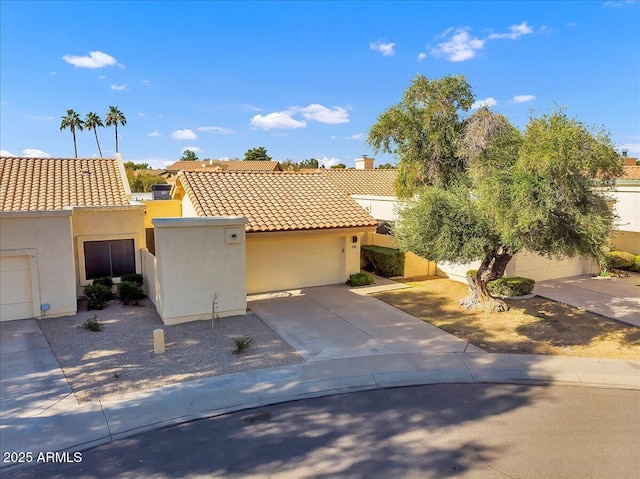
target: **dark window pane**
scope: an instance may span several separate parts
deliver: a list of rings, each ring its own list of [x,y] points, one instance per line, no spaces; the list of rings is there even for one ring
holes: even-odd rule
[[[128,239],[124,240],[110,240],[111,250],[111,254],[112,276],[118,277],[126,273],[135,273],[135,258],[134,239]]]
[[[85,261],[86,277],[88,280],[111,275],[109,245],[107,241],[92,241],[84,243],[84,251]]]

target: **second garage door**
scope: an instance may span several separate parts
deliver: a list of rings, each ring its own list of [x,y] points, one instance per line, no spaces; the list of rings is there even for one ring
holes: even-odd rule
[[[19,256],[9,256],[0,258],[0,321],[5,321],[30,318],[34,318],[33,307],[33,298],[31,284],[31,275],[29,257],[25,255]]]
[[[261,238],[257,235],[247,235],[247,293],[254,293],[281,290],[340,283],[345,281],[345,237],[335,236],[300,237],[279,239],[269,238]]]

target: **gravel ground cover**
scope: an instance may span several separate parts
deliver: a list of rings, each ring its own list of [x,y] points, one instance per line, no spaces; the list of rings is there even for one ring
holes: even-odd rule
[[[305,361],[272,330],[254,314],[194,322],[165,327],[149,299],[142,299],[137,306],[124,306],[117,300],[110,301],[105,309],[98,311],[87,311],[85,302],[81,301],[76,315],[72,316],[39,320],[38,322],[79,402],[93,401],[104,397],[120,395],[146,389],[151,389],[174,383],[211,376],[281,365],[300,363]],[[153,351],[153,329],[164,328],[166,353],[157,355]],[[232,354],[236,346],[232,338],[245,335],[253,337],[253,344],[241,354]],[[96,333],[85,329],[82,324],[95,315],[104,328]]]

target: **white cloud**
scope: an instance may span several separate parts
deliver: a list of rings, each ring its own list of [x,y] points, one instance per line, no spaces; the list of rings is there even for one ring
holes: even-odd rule
[[[122,91],[127,89],[127,84],[120,85],[114,84],[112,84],[110,88],[113,90],[118,91]]]
[[[523,103],[533,101],[536,97],[533,95],[516,95],[510,100],[508,100],[512,103]]]
[[[138,111],[137,116],[141,117],[145,117],[145,113],[143,112],[139,112]]]
[[[240,109],[250,111],[259,112],[263,111],[263,109],[259,107],[249,104],[241,104],[240,107]]]
[[[57,72],[53,71],[49,74],[52,76],[56,76],[57,74]]]
[[[285,112],[276,112],[265,115],[256,115],[250,120],[250,125],[255,128],[260,128],[265,130],[274,129],[292,129],[306,127],[307,125],[305,121],[299,121],[292,118],[291,115]]]
[[[0,156],[5,157],[16,157],[16,155],[12,153],[7,150],[0,150]]]
[[[196,153],[201,153],[205,152],[201,149],[195,146],[188,146],[181,149],[182,154],[183,153],[188,150],[193,152]]]
[[[108,78],[104,75],[100,75],[99,77],[98,75],[98,79],[104,79]]]
[[[619,7],[628,4],[636,3],[639,0],[621,0],[619,1],[607,1],[603,4],[606,6],[613,7]]]
[[[160,137],[161,135],[158,131],[154,131],[148,134],[147,135],[147,136],[152,137]]]
[[[51,155],[41,150],[37,149],[29,148],[27,148],[22,151],[24,157],[31,158],[49,158],[52,156]]]
[[[335,140],[337,137],[338,136],[332,135],[330,138],[330,139]]]
[[[325,156],[321,159],[317,159],[320,165],[324,165],[325,168],[329,168],[338,164],[341,163],[340,159],[334,158],[329,158]]]
[[[311,104],[306,107],[294,107],[286,112],[292,114],[297,113],[301,113],[304,118],[308,120],[314,120],[322,123],[331,124],[345,123],[349,122],[349,115],[347,110],[343,107],[335,106],[331,109],[319,104]]]
[[[509,32],[505,33],[497,34],[492,34],[487,37],[489,39],[510,39],[514,40],[519,38],[524,35],[532,34],[534,29],[525,22],[524,20],[521,24],[517,25],[513,25],[509,27]]]
[[[347,140],[359,140],[364,138],[365,137],[365,133],[360,133],[352,135],[346,137]]]
[[[213,132],[225,135],[234,133],[234,131],[230,129],[221,127],[213,126],[202,126],[204,127],[199,127],[198,126],[197,131],[208,132]]]
[[[192,130],[188,129],[183,129],[185,130],[177,130],[172,133],[172,138],[176,140],[193,140],[198,139],[196,135]]]
[[[396,44],[394,43],[387,43],[379,41],[374,43],[374,42],[370,43],[370,49],[382,53],[382,56],[391,56],[395,54],[394,48]]]
[[[61,58],[66,62],[80,68],[88,68],[93,69],[117,65],[117,60],[113,57],[100,51],[89,52],[89,56],[81,56],[65,55]]]
[[[427,56],[427,54],[423,52],[422,52],[417,55],[417,60],[420,61],[424,60]]]
[[[477,100],[471,105],[471,109],[478,109],[484,107],[489,107],[493,106],[497,104],[497,102],[494,97],[489,97],[481,100]]]
[[[146,86],[147,86],[151,83],[150,82],[149,80],[142,80],[142,82],[140,82]]]
[[[470,35],[468,27],[456,29],[453,35],[445,42],[438,43],[437,48],[432,49],[432,54],[439,56],[445,56],[449,60],[455,62],[463,61],[471,59],[475,57],[477,51],[483,48],[485,41]],[[449,29],[442,34],[445,36],[453,29]]]

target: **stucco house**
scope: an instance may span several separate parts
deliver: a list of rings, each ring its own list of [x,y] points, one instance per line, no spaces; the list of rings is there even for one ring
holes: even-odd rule
[[[612,195],[614,202],[614,210],[618,218],[616,228],[612,236],[612,246],[616,249],[626,251],[635,254],[640,254],[640,166],[635,166],[636,158],[627,158],[627,164],[623,168],[623,175],[616,181],[616,188]]]
[[[77,309],[77,298],[93,278],[109,275],[116,277],[123,273],[141,272],[140,250],[146,247],[144,225],[144,205],[134,204],[130,201],[131,194],[121,158],[99,159],[33,158],[2,157],[0,161],[0,272],[1,286],[0,317],[1,321],[45,316],[52,317],[74,314]]]
[[[360,272],[360,246],[365,233],[376,231],[377,222],[353,200],[333,186],[323,175],[286,172],[220,172],[208,171],[182,171],[178,173],[172,195],[174,199],[182,200],[182,216],[206,218],[231,216],[246,218],[246,293],[254,293],[305,287],[344,282],[353,273]]]
[[[166,167],[161,176],[166,179],[169,184],[174,185],[175,178],[180,171],[201,171],[205,170],[238,172],[239,171],[282,171],[282,167],[278,161],[253,161],[231,160],[223,160],[209,159],[211,160],[193,161],[178,161]]]

